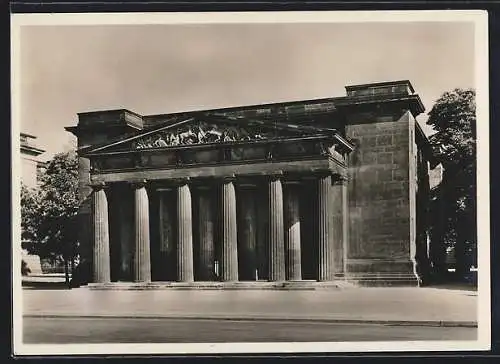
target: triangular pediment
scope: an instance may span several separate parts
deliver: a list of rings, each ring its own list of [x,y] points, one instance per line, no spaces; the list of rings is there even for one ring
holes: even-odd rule
[[[224,144],[266,141],[295,138],[299,138],[317,135],[336,135],[336,130],[308,126],[278,123],[267,120],[259,120],[233,116],[211,114],[209,115],[193,116],[177,122],[167,122],[151,130],[143,131],[116,141],[90,149],[86,153],[93,153],[147,149],[164,148],[194,145]]]

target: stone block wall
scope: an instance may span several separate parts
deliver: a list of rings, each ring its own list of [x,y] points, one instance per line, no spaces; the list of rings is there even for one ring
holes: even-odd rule
[[[36,158],[29,156],[22,155],[21,162],[21,173],[22,175],[21,180],[23,184],[30,188],[37,188],[37,168],[38,162]]]
[[[390,121],[352,124],[346,125],[346,135],[355,142],[356,148],[349,157],[349,243],[347,247],[346,274],[368,279],[375,279],[391,275],[395,280],[414,280],[413,265],[415,233],[415,197],[416,172],[412,155],[415,151],[414,141],[414,118],[407,110],[401,117]],[[386,277],[385,281],[391,281]]]

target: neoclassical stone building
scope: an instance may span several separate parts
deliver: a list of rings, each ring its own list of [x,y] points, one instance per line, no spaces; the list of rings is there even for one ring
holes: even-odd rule
[[[25,133],[20,133],[20,143],[21,165],[21,180],[23,184],[30,188],[38,188],[38,170],[43,167],[44,163],[39,160],[41,154],[46,152],[35,145],[34,141],[38,137]]]
[[[80,161],[80,241],[82,258],[92,262],[95,284],[171,282],[200,286],[204,282],[267,282],[337,282],[341,280],[363,284],[403,284],[416,285],[427,263],[426,206],[429,188],[428,169],[431,156],[428,141],[415,119],[425,108],[408,80],[346,87],[347,96],[311,100],[155,115],[140,115],[128,110],[112,110],[80,113],[77,125],[66,129],[78,137]]]
[[[44,163],[39,158],[45,151],[37,146],[34,142],[37,138],[36,136],[25,133],[20,133],[20,145],[21,167],[21,183],[30,189],[38,189],[38,173],[40,169],[44,168]],[[39,255],[29,254],[25,248],[33,243],[29,241],[21,241],[22,251],[22,260],[31,274],[41,274],[42,270]]]

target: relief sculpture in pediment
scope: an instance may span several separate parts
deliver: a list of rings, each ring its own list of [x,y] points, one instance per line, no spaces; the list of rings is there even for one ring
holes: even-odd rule
[[[137,149],[153,148],[170,147],[183,145],[202,144],[219,143],[245,141],[260,140],[276,138],[277,136],[274,131],[260,130],[253,130],[237,126],[229,125],[220,125],[201,122],[194,125],[188,125],[184,127],[173,130],[164,130],[150,136],[146,136],[136,141],[133,146]]]

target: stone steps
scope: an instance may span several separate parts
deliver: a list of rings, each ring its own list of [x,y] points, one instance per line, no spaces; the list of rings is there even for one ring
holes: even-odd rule
[[[95,290],[187,290],[305,290],[328,289],[339,289],[352,286],[348,283],[343,281],[331,281],[327,282],[307,281],[288,281],[284,282],[153,282],[147,283],[125,282],[117,282],[102,284],[91,283],[86,286],[88,289]]]

